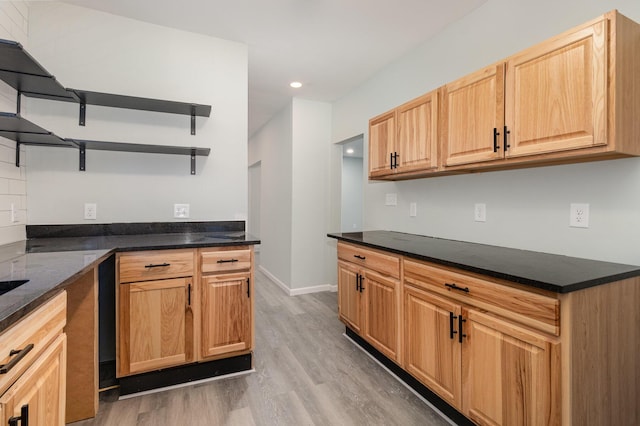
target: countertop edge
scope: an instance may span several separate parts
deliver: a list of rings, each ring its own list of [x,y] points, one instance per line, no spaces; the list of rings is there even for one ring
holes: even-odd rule
[[[481,268],[443,259],[426,256],[381,245],[349,238],[335,233],[328,233],[327,237],[346,242],[385,251],[418,260],[427,261],[445,266],[454,267],[462,270],[516,283],[561,294],[569,293],[638,276],[640,275],[640,271],[631,271],[592,279],[578,282],[572,284],[561,286],[546,282],[539,281],[491,270]]]

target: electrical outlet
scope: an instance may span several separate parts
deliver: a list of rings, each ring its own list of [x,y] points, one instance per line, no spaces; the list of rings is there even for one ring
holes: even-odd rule
[[[570,203],[570,220],[569,227],[588,228],[589,226],[589,204],[585,203]]]
[[[188,204],[174,204],[174,218],[180,218],[182,219],[189,218],[190,211],[190,205]]]
[[[97,204],[93,203],[85,203],[84,206],[84,219],[89,220],[96,220],[97,218]]]
[[[477,222],[486,222],[486,204],[484,203],[476,203],[474,206],[474,220]]]
[[[417,204],[416,202],[412,202],[410,203],[409,216],[412,217],[416,217],[417,215]]]
[[[385,205],[388,206],[396,206],[397,204],[397,194],[395,193],[387,193],[385,199]]]

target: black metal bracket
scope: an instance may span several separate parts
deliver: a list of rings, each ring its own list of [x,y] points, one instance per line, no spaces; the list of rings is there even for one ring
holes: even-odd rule
[[[195,175],[196,173],[196,150],[197,149],[193,148],[191,150],[191,172],[190,170],[191,175]],[[195,123],[195,116],[193,116],[193,119]]]
[[[79,125],[81,126],[85,126],[86,120],[86,104],[85,102],[81,102],[80,104],[79,111]]]
[[[84,143],[80,143],[79,146],[79,170],[82,171],[86,171],[86,147]]]
[[[19,140],[17,141],[16,142],[16,146],[15,163],[16,167],[20,167],[20,148],[21,144]]]
[[[192,105],[191,108],[191,135],[195,135],[196,133],[196,107]]]
[[[16,111],[16,115],[17,113],[19,115],[21,112],[21,91],[17,91]]]

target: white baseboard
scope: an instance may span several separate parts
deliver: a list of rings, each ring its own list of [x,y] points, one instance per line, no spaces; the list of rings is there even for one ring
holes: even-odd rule
[[[326,284],[322,285],[299,288],[291,289],[274,275],[261,265],[258,268],[262,273],[279,287],[289,296],[294,296],[313,293],[330,291],[335,293],[337,290],[337,285]]]

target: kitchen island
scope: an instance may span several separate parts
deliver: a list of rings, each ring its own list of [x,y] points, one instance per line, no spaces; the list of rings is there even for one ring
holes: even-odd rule
[[[188,294],[173,293],[185,299],[185,308],[194,328],[185,344],[193,345],[191,357],[179,365],[183,382],[203,378],[202,367],[196,374],[188,369],[206,361],[212,366],[224,364],[218,368],[209,368],[208,375],[226,374],[236,369],[248,370],[252,366],[251,354],[253,347],[253,301],[248,290],[253,283],[253,246],[260,241],[244,232],[244,222],[229,222],[204,222],[31,226],[27,227],[27,240],[0,247],[0,280],[8,282],[27,281],[18,287],[0,296],[0,334],[9,333],[14,325],[27,318],[46,302],[67,291],[67,315],[65,329],[68,350],[67,373],[66,421],[70,422],[94,416],[98,401],[98,287],[99,275],[111,276],[112,288],[120,272],[112,269],[113,259],[125,254],[134,258],[139,253],[167,253],[178,249],[190,252],[193,260],[189,273]],[[239,320],[250,333],[242,350],[237,346],[216,352],[216,356],[202,357],[196,351],[201,350],[199,336],[210,340],[221,336],[205,336],[203,324],[198,321],[201,314],[203,322],[227,313],[209,312],[196,305],[207,302],[211,309],[212,298],[221,295],[216,285],[223,282],[227,288],[233,287],[231,281],[220,280],[231,277],[246,277],[246,293],[249,301],[241,319],[232,318],[234,328]],[[200,274],[201,257],[210,258],[212,253],[219,256],[242,254],[248,261],[241,263],[220,258],[228,268]],[[154,377],[145,379],[141,385],[138,375],[127,376],[131,389],[165,386],[165,382]],[[162,264],[153,271],[160,274],[172,267]],[[236,359],[239,354],[240,362],[223,364],[225,358]],[[163,368],[170,376],[179,376],[169,368]],[[119,285],[133,288],[135,283],[123,282]],[[151,367],[146,375],[152,375],[155,369]],[[171,280],[155,281],[162,285]],[[204,282],[210,283],[205,289]]]
[[[640,322],[640,267],[389,231],[328,234],[337,240],[339,318],[346,326],[346,334],[458,423],[518,425],[639,424],[640,372],[640,329],[632,325]]]

